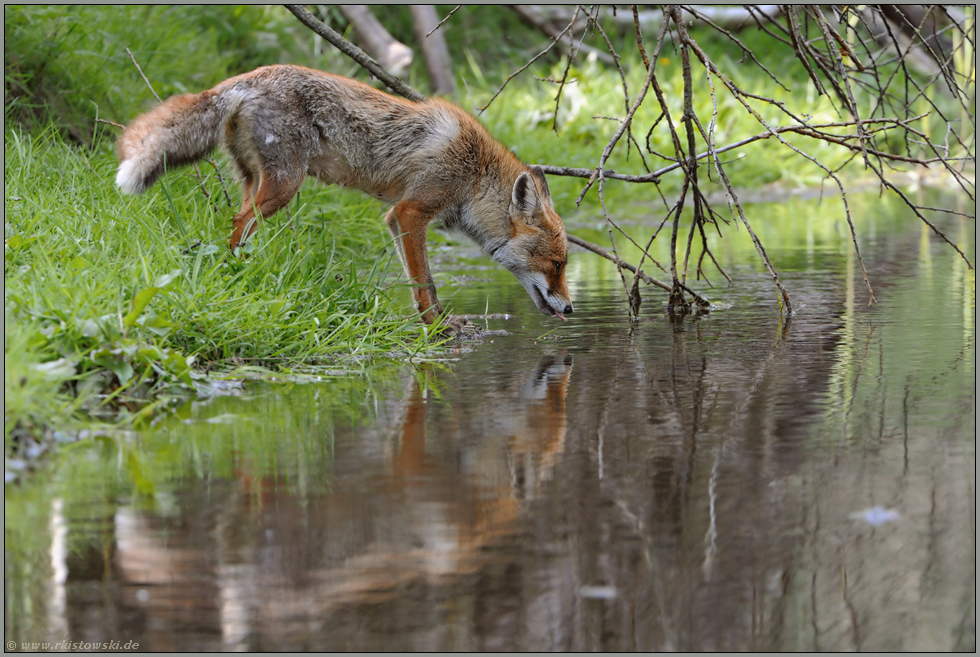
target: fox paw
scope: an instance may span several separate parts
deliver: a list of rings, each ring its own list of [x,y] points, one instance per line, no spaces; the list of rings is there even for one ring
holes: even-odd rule
[[[431,326],[438,318],[439,328],[433,334],[443,338],[464,338],[480,332],[479,327],[473,325],[467,316],[463,316],[448,314],[442,314],[429,319],[423,317],[423,322]]]
[[[456,315],[447,315],[444,320],[444,325],[442,329],[443,336],[458,337],[474,329],[468,318]]]

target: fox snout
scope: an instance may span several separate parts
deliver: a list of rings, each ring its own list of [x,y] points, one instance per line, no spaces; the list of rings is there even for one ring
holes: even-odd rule
[[[511,243],[495,251],[492,257],[515,275],[540,311],[546,315],[556,316],[565,321],[564,316],[573,312],[573,307],[568,292],[564,269],[564,262],[545,260],[552,264],[546,265],[533,262],[530,250],[523,245]]]
[[[569,299],[568,299],[549,290],[542,295],[546,303],[544,306],[539,304],[539,308],[544,314],[558,317],[563,320],[567,319],[563,316],[573,312],[573,306]]]
[[[568,296],[566,284],[563,277],[558,281],[558,285],[551,286],[545,276],[536,272],[514,272],[540,311],[546,315],[555,316],[565,321],[564,315],[573,313],[573,306]]]
[[[550,289],[538,289],[542,303],[538,302],[538,299],[534,299],[534,294],[532,296],[539,308],[545,315],[556,316],[565,321],[564,314],[571,314],[574,310],[571,302],[566,295],[560,294]]]

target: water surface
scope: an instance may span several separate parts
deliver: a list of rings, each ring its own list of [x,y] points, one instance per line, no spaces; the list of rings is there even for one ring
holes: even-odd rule
[[[5,641],[135,641],[145,650],[966,650],[975,649],[975,273],[913,220],[871,198],[857,226],[878,304],[871,307],[847,232],[809,200],[766,209],[756,224],[798,310],[792,318],[780,317],[772,284],[739,233],[717,254],[736,285],[702,288],[718,306],[707,316],[674,321],[660,312],[661,296],[652,293],[637,326],[629,326],[619,276],[592,255],[574,254],[568,269],[576,310],[565,325],[538,314],[517,281],[457,247],[440,257],[442,295],[458,312],[514,314],[486,326],[509,331],[432,360],[373,365],[362,374],[283,384],[246,381],[242,390],[192,402],[145,431],[81,441],[25,482],[5,488]],[[940,225],[974,259],[973,223],[948,217]]]

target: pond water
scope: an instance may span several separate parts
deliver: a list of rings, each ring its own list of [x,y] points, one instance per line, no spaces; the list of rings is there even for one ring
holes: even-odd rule
[[[636,327],[629,327],[620,279],[608,264],[589,254],[573,254],[568,273],[576,309],[566,325],[539,314],[515,279],[471,256],[471,247],[438,248],[441,297],[459,313],[512,313],[485,325],[500,332],[435,359],[373,365],[363,372],[278,383],[251,381],[181,407],[145,431],[108,434],[63,447],[59,457],[5,491],[5,639],[21,651],[31,642],[136,642],[141,650],[638,650],[974,650],[976,633],[975,422],[975,275],[957,255],[899,207],[871,198],[855,203],[862,253],[878,302],[871,306],[845,227],[814,200],[753,207],[754,223],[796,304],[793,318],[781,319],[774,290],[742,232],[730,230],[715,254],[736,283],[701,289],[718,305],[710,314],[674,322],[662,313],[663,295],[651,291]],[[936,219],[947,235],[975,261],[974,222],[953,216]]]

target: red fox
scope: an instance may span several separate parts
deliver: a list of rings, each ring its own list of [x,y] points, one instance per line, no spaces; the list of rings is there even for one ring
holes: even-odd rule
[[[269,217],[287,205],[309,174],[328,184],[353,187],[393,205],[385,217],[400,259],[412,286],[415,305],[425,323],[430,324],[443,314],[429,268],[426,250],[426,227],[436,218],[470,236],[491,258],[516,275],[542,313],[563,319],[573,310],[566,283],[567,239],[562,219],[555,212],[543,170],[523,164],[464,110],[439,98],[420,103],[394,97],[354,80],[299,66],[274,64],[231,78],[205,92],[175,96],[132,121],[116,144],[121,163],[115,183],[126,193],[141,194],[166,170],[200,160],[216,147],[220,137],[242,175],[244,196],[240,211],[235,215],[229,244],[232,250],[246,242],[260,217]],[[462,323],[452,318],[448,326],[457,331]]]

